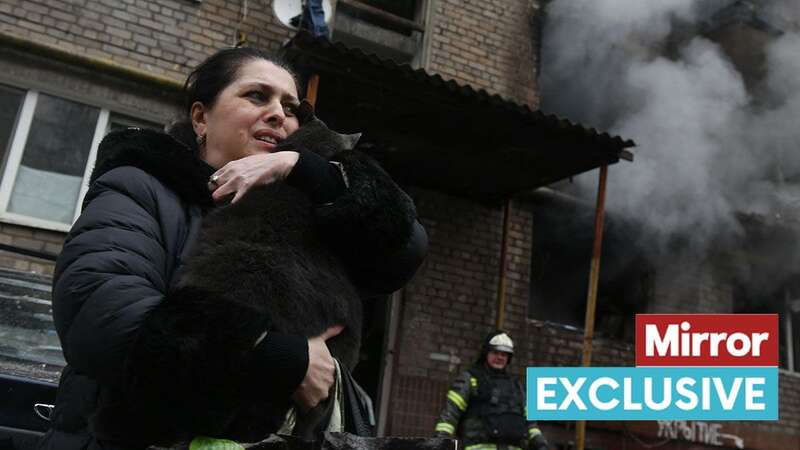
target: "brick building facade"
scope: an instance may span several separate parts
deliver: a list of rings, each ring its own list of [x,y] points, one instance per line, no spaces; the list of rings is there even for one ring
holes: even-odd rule
[[[233,44],[244,37],[250,45],[275,51],[295,33],[277,19],[268,3],[225,0],[0,0],[0,89],[34,115],[29,127],[36,126],[34,107],[47,96],[78,104],[98,116],[85,122],[94,130],[87,139],[95,139],[116,124],[161,124],[179,113],[179,90],[187,71],[216,49]],[[380,431],[394,435],[430,435],[450,380],[475,359],[482,337],[496,324],[504,210],[501,202],[482,202],[414,186],[405,186],[417,203],[420,219],[430,235],[430,255],[410,284],[390,300],[385,327],[378,390]],[[418,0],[414,20],[424,25],[424,31],[411,32],[417,45],[411,61],[430,72],[534,108],[539,104],[537,81],[539,4],[536,0]],[[522,376],[525,365],[570,366],[579,365],[583,333],[575,327],[544,320],[530,302],[537,219],[544,205],[524,195],[511,201],[503,324],[519,345],[513,368]],[[768,450],[800,448],[800,377],[785,371],[781,373],[781,421],[761,424],[665,424],[646,422],[627,424],[589,423],[588,448],[639,449],[662,441],[667,449],[737,448],[735,439],[720,438],[720,433],[741,439],[745,448]],[[9,171],[9,164],[26,165],[20,158],[24,141],[13,141],[13,115],[2,146],[8,147],[3,179],[13,178],[0,186],[0,243],[57,255],[74,210],[60,218],[34,216],[17,211],[14,169]],[[733,293],[730,281],[709,269],[677,280],[684,289],[675,290],[675,278],[666,273],[656,273],[648,312],[729,312]],[[599,338],[595,343],[594,365],[633,365],[632,342]],[[54,266],[44,259],[0,252],[0,267],[50,274]],[[574,435],[571,422],[542,424],[551,441],[564,448]],[[343,0],[333,6],[338,15],[347,9]],[[94,157],[90,152],[82,156],[90,169]],[[72,175],[85,184],[87,173]],[[700,303],[686,304],[686,299],[701,299]]]

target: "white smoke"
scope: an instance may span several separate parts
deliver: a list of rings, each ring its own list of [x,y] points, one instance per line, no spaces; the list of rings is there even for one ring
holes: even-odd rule
[[[542,54],[542,106],[545,110],[637,141],[634,164],[622,162],[610,168],[607,198],[608,210],[644,224],[652,249],[662,251],[677,239],[702,253],[710,243],[724,239],[734,239],[743,235],[735,213],[779,214],[800,206],[799,188],[781,181],[800,183],[800,158],[800,35],[788,32],[770,42],[766,54],[766,73],[763,85],[747,88],[742,75],[718,45],[696,33],[686,33],[682,30],[697,30],[713,11],[734,2],[730,0],[554,0],[547,8]],[[593,194],[596,190],[596,175],[579,177],[577,184]],[[785,14],[779,7],[788,1],[773,1],[765,15]]]

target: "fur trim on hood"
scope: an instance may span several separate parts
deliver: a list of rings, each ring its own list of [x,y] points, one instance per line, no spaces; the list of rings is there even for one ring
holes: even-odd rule
[[[185,200],[198,205],[205,209],[211,209],[214,204],[207,186],[209,177],[214,173],[215,169],[197,157],[193,151],[168,134],[150,129],[130,128],[109,133],[99,145],[96,164],[90,179],[90,184],[107,172],[115,168],[125,166],[133,166],[141,169],[157,178]]]

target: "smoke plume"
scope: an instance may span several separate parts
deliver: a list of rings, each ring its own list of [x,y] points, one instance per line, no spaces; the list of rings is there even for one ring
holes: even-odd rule
[[[719,12],[735,3],[731,0],[554,0],[547,5],[543,36],[541,86],[543,110],[637,141],[634,164],[622,162],[610,168],[607,196],[608,212],[639,222],[647,232],[647,244],[655,254],[664,254],[678,241],[701,256],[713,243],[741,240],[744,232],[737,217],[751,213],[783,221],[800,207],[800,36],[800,21],[789,12],[798,10],[794,0],[740,1],[740,12],[754,10],[769,25],[753,31],[768,37],[762,52],[763,75],[754,78],[727,54],[723,43],[714,42],[714,24]],[[593,195],[596,190],[596,175],[580,176],[575,186]]]

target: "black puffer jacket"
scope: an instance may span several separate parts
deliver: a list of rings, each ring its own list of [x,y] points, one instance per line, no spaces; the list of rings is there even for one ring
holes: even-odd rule
[[[54,319],[68,365],[62,374],[52,428],[40,444],[42,449],[114,449],[130,447],[93,428],[91,416],[115,390],[126,389],[120,382],[121,369],[149,312],[165,298],[177,280],[199,231],[204,214],[214,206],[207,189],[207,179],[214,169],[195,157],[190,150],[166,134],[147,130],[131,129],[109,134],[101,144],[90,188],[85,198],[82,213],[69,234],[57,263],[53,289]],[[407,282],[420,264],[427,248],[427,236],[416,220],[413,205],[368,204],[384,197],[348,188],[331,203],[319,206],[316,217],[326,229],[344,230],[337,237],[338,246],[359,258],[347,260],[356,280],[360,271],[368,272],[369,285],[364,287],[371,293],[390,292]],[[302,381],[308,364],[307,341],[304,337],[271,333],[257,348],[260,370],[269,371],[256,379],[266,380],[267,389],[293,390]],[[338,170],[316,155],[301,151],[301,156],[288,181],[305,192],[337,183],[330,179],[340,177]],[[375,247],[359,239],[375,239],[375,233],[353,233],[346,230],[369,230],[372,222],[385,227],[374,213],[381,210],[392,211],[397,244],[390,247]],[[379,170],[367,176],[386,177]],[[380,186],[397,186],[379,180]]]

